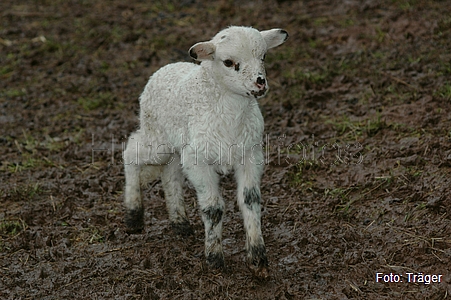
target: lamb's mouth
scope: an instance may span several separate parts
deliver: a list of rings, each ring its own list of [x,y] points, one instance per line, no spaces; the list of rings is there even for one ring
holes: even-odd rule
[[[266,88],[258,91],[256,91],[252,90],[251,93],[255,98],[261,97],[261,96],[265,95],[265,94],[267,90]]]

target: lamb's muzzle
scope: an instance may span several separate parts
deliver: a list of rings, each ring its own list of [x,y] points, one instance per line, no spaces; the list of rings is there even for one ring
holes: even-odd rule
[[[268,274],[268,261],[261,229],[261,199],[260,184],[264,163],[262,140],[264,124],[257,100],[265,95],[269,89],[264,66],[264,58],[267,50],[281,45],[289,35],[282,29],[259,31],[253,28],[232,26],[218,33],[212,40],[195,44],[189,50],[189,55],[196,60],[201,61],[200,65],[189,63],[176,63],[165,66],[152,75],[140,97],[140,128],[131,135],[124,153],[126,222],[132,232],[139,232],[144,226],[144,212],[140,187],[149,181],[161,177],[170,222],[175,232],[184,236],[194,234],[185,212],[183,184],[186,177],[196,190],[200,212],[205,229],[205,255],[209,266],[220,268],[224,267],[224,255],[222,245],[222,223],[225,212],[225,203],[219,189],[219,173],[234,171],[237,184],[237,201],[242,213],[246,235],[246,247],[248,262],[255,275],[266,278]]]
[[[256,83],[257,87],[261,90],[265,89],[266,87],[266,83],[265,85],[266,80],[264,78],[260,77],[258,77]]]

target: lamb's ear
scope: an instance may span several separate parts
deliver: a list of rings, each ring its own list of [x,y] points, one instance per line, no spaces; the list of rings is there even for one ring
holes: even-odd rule
[[[288,38],[288,32],[282,29],[270,29],[272,30],[260,31],[260,32],[266,42],[267,46],[267,50],[278,46],[285,42]]]
[[[189,51],[189,55],[194,59],[199,61],[208,60],[212,60],[214,59],[215,47],[213,43],[209,42],[199,42],[201,43],[197,43],[191,47]]]

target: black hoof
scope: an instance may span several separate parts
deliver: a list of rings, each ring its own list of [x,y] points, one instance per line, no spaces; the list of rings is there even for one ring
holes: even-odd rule
[[[249,260],[249,267],[255,277],[257,277],[261,279],[266,279],[269,277],[268,266],[268,261],[266,255],[266,250],[264,245],[260,245],[258,246],[254,246],[250,248],[249,255],[250,259]]]
[[[224,269],[225,264],[224,263],[224,257],[222,253],[210,253],[207,257],[207,263],[211,268],[218,269]]]
[[[141,207],[140,209],[136,209],[128,210],[125,217],[125,222],[127,226],[127,233],[133,234],[142,232],[144,227],[144,221],[143,219],[144,215],[144,211]]]
[[[171,223],[172,230],[173,230],[175,234],[182,236],[190,236],[194,235],[194,231],[189,222],[190,221],[185,220],[179,223]]]

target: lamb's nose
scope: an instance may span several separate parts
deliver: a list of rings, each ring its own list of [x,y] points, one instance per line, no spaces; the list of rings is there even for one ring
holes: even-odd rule
[[[257,80],[256,84],[259,89],[263,89],[265,88],[265,84],[266,82],[264,78],[260,77],[258,77]]]

